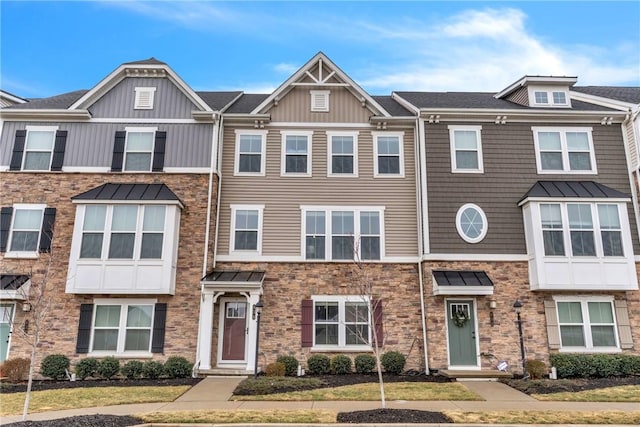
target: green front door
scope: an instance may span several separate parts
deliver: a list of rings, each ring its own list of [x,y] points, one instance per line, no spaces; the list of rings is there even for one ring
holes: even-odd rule
[[[0,304],[0,363],[6,360],[8,355],[8,351],[11,327],[11,324],[13,316],[13,312],[14,304]]]
[[[477,367],[478,363],[476,345],[476,337],[474,313],[474,304],[473,300],[455,300],[446,302],[447,308],[448,339],[449,347],[449,364],[451,368],[460,367]]]

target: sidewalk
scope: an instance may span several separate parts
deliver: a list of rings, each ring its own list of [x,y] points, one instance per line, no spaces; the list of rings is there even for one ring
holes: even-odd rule
[[[123,405],[104,407],[84,408],[69,410],[35,413],[28,416],[29,420],[44,420],[94,414],[129,415],[146,412],[165,411],[221,410],[272,410],[321,409],[339,412],[373,409],[381,407],[379,401],[316,401],[294,402],[260,401],[230,401],[234,389],[243,377],[207,377],[173,402]],[[433,411],[458,410],[467,412],[524,410],[539,411],[640,411],[639,403],[577,402],[544,402],[536,400],[527,395],[498,382],[490,381],[470,381],[461,383],[482,397],[486,401],[387,401],[387,407],[397,409],[412,409]],[[20,421],[21,415],[1,417],[0,425]]]

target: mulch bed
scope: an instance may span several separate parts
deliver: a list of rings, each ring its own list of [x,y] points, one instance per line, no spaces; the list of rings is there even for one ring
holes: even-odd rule
[[[585,379],[579,378],[575,379],[541,380],[525,380],[517,379],[501,380],[506,384],[526,394],[545,394],[561,392],[574,392],[626,385],[640,385],[640,376],[633,376],[629,377],[620,377],[598,378]]]
[[[337,420],[338,423],[391,423],[451,423],[454,422],[446,416],[439,412],[404,409],[376,409],[371,410],[348,412],[338,413]]]
[[[58,389],[62,389],[96,387],[116,387],[139,386],[162,386],[185,385],[195,385],[203,379],[201,378],[192,378],[182,378],[170,379],[166,378],[158,379],[137,379],[133,380],[123,379],[113,379],[109,380],[97,379],[91,379],[72,381],[40,380],[32,382],[32,391],[37,391]],[[0,382],[0,393],[8,393],[25,392],[27,387],[27,382],[15,384]]]
[[[143,424],[143,420],[128,416],[121,416],[96,414],[92,415],[71,417],[52,420],[40,421],[26,421],[7,424],[6,427],[125,427]]]

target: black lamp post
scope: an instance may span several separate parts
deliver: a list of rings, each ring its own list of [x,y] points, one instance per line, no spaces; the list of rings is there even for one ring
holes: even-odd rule
[[[526,365],[525,352],[523,336],[522,328],[521,311],[523,305],[521,301],[518,299],[514,302],[513,307],[516,311],[517,317],[517,322],[519,335],[521,355],[523,372],[523,379],[527,379]]]
[[[255,356],[254,378],[257,378],[258,374],[258,365],[259,343],[260,323],[261,317],[261,313],[264,305],[260,299],[254,306],[255,313],[256,319],[256,333]]]

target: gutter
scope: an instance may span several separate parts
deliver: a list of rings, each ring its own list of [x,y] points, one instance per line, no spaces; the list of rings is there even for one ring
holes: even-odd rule
[[[218,172],[218,185],[216,207],[216,224],[214,238],[214,255],[213,260],[212,269],[214,269],[216,265],[217,245],[219,233],[219,228],[220,209],[221,197],[222,175],[220,171],[220,163],[222,158],[223,148],[224,129],[223,122],[224,119],[221,115],[220,122],[218,140],[218,151],[216,169]],[[266,145],[266,139],[265,142]]]
[[[205,229],[205,241],[202,277],[205,277],[207,273],[207,266],[210,229],[211,225],[211,206],[213,186],[213,175],[217,168],[217,148],[219,144],[218,136],[222,118],[220,114],[217,121],[213,124],[212,139],[212,147],[210,163],[208,196],[207,199],[207,211]]]

